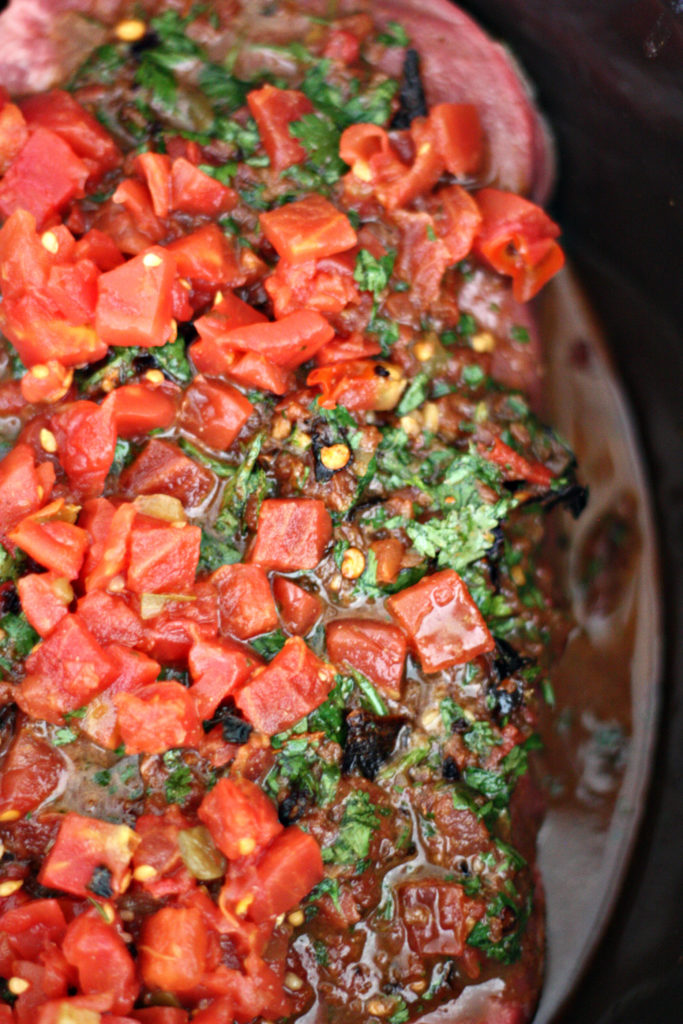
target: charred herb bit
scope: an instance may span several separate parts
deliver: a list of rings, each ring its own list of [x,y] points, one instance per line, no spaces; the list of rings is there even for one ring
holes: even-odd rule
[[[348,715],[346,721],[347,733],[343,751],[342,766],[342,774],[350,774],[357,771],[369,780],[374,779],[381,766],[392,754],[398,734],[404,723],[404,719],[399,716],[377,716],[362,710],[353,710]]]
[[[428,110],[420,72],[420,58],[417,50],[408,47],[405,54],[403,69],[403,78],[399,95],[399,108],[391,123],[391,127],[395,129],[408,129],[415,118],[427,116]]]
[[[281,824],[286,827],[294,824],[303,817],[307,810],[309,805],[309,799],[304,792],[294,789],[279,803],[278,810],[278,817]]]
[[[508,641],[501,637],[494,637],[496,648],[496,655],[494,659],[494,667],[501,681],[508,678],[529,664],[529,659],[520,656],[513,646]]]
[[[274,798],[285,788],[290,793],[302,794],[310,801],[324,806],[331,802],[336,793],[340,772],[338,765],[324,760],[318,754],[318,740],[311,742],[308,735],[289,739],[275,755],[275,762],[263,785]]]
[[[229,743],[242,744],[247,742],[254,729],[250,724],[235,713],[235,708],[227,705],[220,706],[212,717],[202,722],[203,732],[208,733],[217,725],[221,724],[224,740]]]
[[[95,895],[105,899],[111,899],[113,896],[112,879],[112,874],[109,868],[104,865],[99,865],[94,868],[92,876],[87,888]]]

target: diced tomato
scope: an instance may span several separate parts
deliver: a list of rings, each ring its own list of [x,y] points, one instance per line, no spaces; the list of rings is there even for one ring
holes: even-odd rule
[[[62,724],[63,714],[81,707],[110,684],[116,672],[116,666],[112,658],[97,642],[77,614],[69,614],[61,620],[47,638],[32,651],[25,662],[26,674],[16,693],[17,704],[31,717],[44,719],[55,724]]]
[[[304,115],[312,112],[313,106],[309,99],[300,91],[288,89],[279,89],[267,83],[258,90],[252,90],[247,96],[247,104],[257,124],[261,138],[272,168],[276,172],[280,172],[290,166],[303,162],[307,155],[306,151],[290,130],[290,124],[301,119]]]
[[[182,156],[173,161],[171,190],[172,200],[172,209],[191,214],[204,214],[215,216],[230,210],[235,206],[238,198],[235,191],[209,175]]]
[[[73,366],[96,361],[104,357],[107,351],[107,344],[98,337],[94,327],[88,324],[71,324],[67,320],[56,316],[53,303],[43,295],[27,293],[16,298],[6,298],[0,306],[0,328],[17,350],[24,364],[29,367],[54,361],[66,366]]]
[[[15,379],[7,379],[0,382],[0,417],[4,418],[10,416],[20,416],[25,409],[26,404],[33,404],[33,399],[25,396],[22,383],[27,374],[19,380]],[[41,397],[36,400],[41,402]]]
[[[321,704],[326,698],[333,683],[334,673],[331,667],[322,661],[311,651],[300,637],[296,636],[287,640],[283,648],[265,669],[257,669],[243,688],[237,693],[235,700],[237,705],[252,724],[263,732],[273,735],[294,724]]]
[[[59,518],[63,511],[64,499],[58,500],[22,520],[8,535],[9,540],[24,551],[40,565],[69,580],[75,579],[79,574],[89,542],[87,532],[74,524]]]
[[[208,932],[200,911],[195,908],[165,907],[145,919],[142,931],[140,947],[140,971],[145,984],[149,989],[170,992],[188,992],[199,984],[206,969],[208,946]]]
[[[337,362],[316,368],[309,373],[306,381],[307,385],[321,388],[320,404],[324,408],[333,408],[337,405],[342,405],[352,411],[387,411],[394,408],[398,403],[407,383],[397,367],[391,363],[368,360],[355,360],[347,362]]]
[[[56,360],[49,360],[46,364],[35,364],[21,379],[20,388],[23,399],[30,404],[48,403],[53,404],[65,397],[69,390],[73,381],[73,369],[65,367]],[[15,385],[19,382],[11,382]]]
[[[536,460],[528,460],[502,441],[500,438],[496,438],[491,447],[482,444],[478,445],[478,450],[485,458],[501,467],[507,480],[523,480],[546,489],[550,487],[553,480],[553,475],[547,467]]]
[[[143,814],[136,821],[136,830],[143,840],[134,855],[133,862],[134,868],[145,866],[153,869],[153,874],[149,871],[142,873],[150,876],[136,879],[136,883],[157,899],[174,895],[183,895],[196,889],[196,880],[188,871],[182,858],[179,843],[180,832],[191,827],[194,823],[183,816],[176,805],[171,805],[162,817],[155,814]]]
[[[211,577],[218,593],[218,603],[221,632],[230,634],[244,640],[275,629],[279,621],[277,611],[266,574],[260,566],[238,563],[220,567]]]
[[[100,271],[110,271],[124,262],[124,257],[111,237],[97,228],[92,228],[79,239],[75,247],[75,254],[76,258],[92,260]]]
[[[4,102],[0,101],[0,175],[4,175],[27,141],[28,131],[23,114],[18,106],[10,102]]]
[[[201,538],[201,528],[182,521],[171,523],[139,517],[133,525],[130,538],[130,556],[127,577],[127,586],[135,593],[151,592],[156,593],[184,592],[192,587],[199,559]]]
[[[208,827],[216,844],[230,861],[261,852],[284,829],[278,819],[276,806],[256,784],[246,779],[238,777],[234,779],[222,778],[204,797],[197,812],[199,817]]]
[[[102,590],[92,590],[78,601],[78,613],[90,631],[100,644],[122,644],[132,647],[138,646],[142,641],[144,634],[144,626],[139,616],[121,596],[110,594]]]
[[[376,570],[375,574],[377,583],[383,585],[394,583],[398,576],[405,553],[405,548],[402,542],[396,537],[387,537],[371,543],[370,547],[375,557],[376,563]]]
[[[259,219],[263,232],[280,256],[293,263],[306,260],[322,258],[346,251],[356,245],[357,237],[348,217],[322,196],[316,194],[288,203],[260,215]]]
[[[341,255],[294,263],[281,258],[275,270],[264,282],[264,286],[272,301],[275,316],[280,319],[291,313],[301,309],[311,310],[324,314],[340,313],[350,303],[358,301],[359,293],[354,280],[354,262],[347,253]]]
[[[213,286],[223,286],[238,287],[245,283],[246,276],[241,269],[234,247],[217,225],[212,223],[201,228],[170,243],[166,248],[174,257],[179,275],[194,282],[200,282]]]
[[[53,571],[40,574],[29,574],[17,580],[17,588],[24,613],[32,627],[43,637],[47,636],[68,611],[68,607],[73,599],[73,591],[66,578],[57,576]]]
[[[40,508],[50,496],[51,482],[48,488],[41,480],[37,472],[34,452],[28,444],[19,443],[0,461],[0,534],[5,535],[26,516]],[[54,482],[54,471],[49,463],[45,463],[52,471],[51,475]]]
[[[113,406],[113,421],[117,436],[127,439],[142,435],[156,429],[165,429],[173,423],[176,415],[176,404],[171,395],[161,388],[139,383],[121,385],[110,393],[103,404]]]
[[[21,103],[22,112],[31,130],[39,128],[51,130],[67,143],[76,155],[83,161],[89,172],[89,183],[94,184],[106,173],[120,165],[122,156],[112,137],[94,117],[74,99],[71,94],[62,90],[55,90],[24,99]]]
[[[253,405],[242,393],[229,385],[198,376],[186,390],[180,413],[180,426],[213,448],[225,450],[230,447],[247,421],[254,411]]]
[[[46,287],[46,298],[52,305],[55,315],[64,319],[75,326],[91,323],[94,319],[97,294],[97,284],[100,272],[95,263],[88,259],[81,259],[73,263],[55,265],[50,270]]]
[[[132,1011],[132,1020],[140,1022],[140,1024],[188,1024],[189,1018],[188,1012],[180,1008],[165,1006],[156,1006],[143,1009],[139,1009]]]
[[[405,924],[409,946],[419,956],[434,955],[460,957],[463,953],[467,937],[475,922],[483,916],[485,909],[484,903],[467,897],[463,888],[458,884],[437,879],[426,879],[418,881],[402,883],[397,887],[401,917]]]
[[[215,485],[215,478],[212,472],[186,455],[175,444],[157,439],[152,439],[136,459],[121,475],[120,481],[122,489],[133,496],[140,494],[168,494],[179,499],[185,508],[192,508],[200,505],[208,495]]]
[[[396,626],[382,621],[353,617],[333,620],[326,627],[326,639],[328,655],[336,666],[345,663],[358,670],[392,698],[399,699],[407,650],[406,637]]]
[[[116,666],[116,674],[112,683],[88,703],[85,715],[77,721],[79,730],[100,746],[112,750],[117,748],[121,743],[116,706],[114,700],[117,693],[134,693],[155,682],[159,676],[160,664],[138,651],[116,644],[110,644],[106,651]]]
[[[334,336],[334,330],[320,314],[313,311],[301,310],[288,315],[280,320],[268,323],[256,323],[230,329],[225,331],[220,340],[221,345],[238,352],[253,352],[286,369],[293,369],[309,359]]]
[[[201,341],[192,346],[191,352],[197,368],[205,372],[213,372],[210,367],[204,367],[197,361],[196,354],[201,347],[208,357],[214,345],[219,344],[227,333],[232,329],[260,323],[265,325],[268,321],[265,315],[237,297],[233,292],[222,292],[220,302],[216,303],[210,313],[196,320],[195,325],[200,337]]]
[[[415,154],[412,165],[405,173],[377,183],[374,190],[377,197],[387,210],[392,211],[404,207],[418,196],[425,194],[435,185],[445,169],[445,161],[434,142],[430,125],[427,119],[419,117],[413,120],[409,129]]]
[[[356,331],[347,338],[336,337],[324,346],[316,353],[314,360],[317,366],[321,367],[340,362],[367,360],[374,356],[381,354],[381,345]]]
[[[125,892],[130,882],[129,865],[140,839],[132,829],[123,824],[113,824],[95,818],[82,816],[73,812],[68,812],[61,823],[57,837],[39,873],[39,882],[48,887],[58,889],[86,899],[93,894],[92,884],[97,877],[102,884],[105,878],[114,898]]]
[[[229,353],[231,364],[223,372],[241,386],[247,388],[251,387],[271,392],[277,395],[284,394],[293,387],[293,379],[291,373],[264,356],[253,352],[247,352],[236,357]]]
[[[114,457],[116,442],[116,431],[111,406],[105,403],[101,405],[83,400],[71,404],[52,416],[50,424],[57,442],[57,454],[73,488],[80,497],[92,497],[101,493]]]
[[[27,210],[35,216],[38,229],[42,228],[74,198],[84,194],[84,186],[88,176],[88,168],[76,155],[71,147],[52,131],[39,127],[30,136],[0,183],[0,213],[6,218],[19,209]]]
[[[416,584],[387,599],[386,604],[387,609],[407,635],[424,671],[429,674],[454,665],[465,663],[494,648],[494,641],[479,610],[460,576],[454,570],[444,570],[424,578]]]
[[[131,1009],[139,993],[140,985],[136,977],[135,964],[115,925],[106,923],[95,908],[91,908],[73,920],[68,927],[62,943],[62,951],[68,962],[76,968],[78,975],[78,985],[80,992],[86,995],[104,994],[110,997],[110,1010],[116,1014],[125,1014]]]
[[[0,918],[0,932],[8,938],[11,951],[16,959],[27,960],[36,960],[49,943],[60,943],[67,927],[64,914],[58,900],[49,898],[34,900],[6,911]]]
[[[4,299],[15,298],[29,291],[40,291],[46,284],[53,259],[41,241],[41,236],[36,229],[35,217],[26,210],[19,209],[8,218],[0,230],[0,264],[2,268],[3,292]]]
[[[393,148],[387,131],[379,126],[367,123],[353,124],[345,129],[340,138],[340,158],[352,168],[351,173],[357,180],[370,186],[386,181],[392,181],[405,176],[410,170],[400,159]]]
[[[55,790],[63,776],[64,764],[59,754],[45,741],[27,730],[22,729],[15,736],[10,745],[4,760],[2,773],[0,777],[0,820],[6,823],[16,820],[33,811]]]
[[[172,310],[172,288],[176,270],[174,258],[166,249],[153,247],[99,277],[95,324],[99,339],[108,345],[156,347],[165,344],[173,334]]]
[[[91,529],[90,534],[94,539],[85,564],[84,583],[86,591],[106,587],[114,577],[122,573],[128,564],[129,556],[129,542],[132,525],[136,515],[136,507],[130,503],[123,503],[115,509],[111,508],[111,516],[107,515],[108,510],[101,512],[102,520],[101,534],[95,536]]]
[[[239,644],[228,639],[207,640],[199,638],[193,645],[188,658],[189,667],[193,682],[190,692],[195,702],[199,718],[204,720],[209,719],[220,704],[244,684],[252,672],[261,662],[251,651]]]
[[[329,34],[323,53],[325,58],[334,60],[346,65],[350,65],[356,62],[360,54],[360,44],[358,38],[350,31],[343,29],[334,29]]]
[[[320,617],[322,610],[322,600],[316,595],[310,593],[292,580],[276,575],[273,580],[273,595],[280,606],[282,621],[288,632],[304,636],[311,630]]]
[[[420,308],[427,308],[439,297],[443,275],[447,267],[452,263],[449,248],[437,234],[434,219],[430,214],[424,211],[412,211],[396,210],[394,217],[401,230],[401,239],[395,273],[403,280],[411,283],[411,296]]]
[[[117,694],[114,699],[118,712],[118,726],[128,754],[149,753],[161,753],[171,748],[184,747],[196,747],[200,739],[200,729],[193,699],[188,690],[176,681],[164,681],[149,685],[135,694],[124,692]]]
[[[266,850],[256,866],[257,883],[254,889],[254,899],[247,911],[248,916],[257,923],[274,918],[290,910],[299,903],[324,876],[321,852],[318,842],[311,835],[294,826],[282,831]]]
[[[450,185],[439,189],[434,198],[434,218],[435,230],[447,249],[449,259],[452,264],[464,259],[469,253],[481,224],[481,214],[476,202],[469,192],[457,185]]]
[[[483,135],[477,107],[471,104],[455,103],[440,103],[430,109],[428,121],[432,137],[436,150],[443,159],[447,171],[457,177],[473,174],[478,170],[483,154]]]
[[[120,182],[110,200],[103,205],[95,222],[96,227],[109,235],[122,253],[137,255],[165,237],[166,231],[163,223],[154,212],[149,191],[144,183],[136,179],[127,178]]]
[[[250,561],[256,562],[265,569],[286,572],[315,568],[319,563],[332,536],[332,521],[323,502],[318,499],[266,499],[261,505],[255,541],[250,553]]]
[[[138,155],[135,160],[135,169],[145,181],[150,194],[153,209],[156,216],[163,219],[168,216],[171,205],[171,158],[165,154],[150,152],[145,152]]]
[[[564,266],[564,254],[555,240],[560,233],[560,229],[539,206],[513,193],[487,188],[476,193],[476,200],[482,215],[482,223],[475,241],[475,251],[501,273],[512,277],[514,298],[520,302],[529,301]]]

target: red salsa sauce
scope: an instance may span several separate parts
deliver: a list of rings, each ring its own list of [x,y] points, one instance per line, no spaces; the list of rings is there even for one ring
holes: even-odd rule
[[[1,419],[5,441],[0,473],[0,1024],[220,1024],[279,1020],[408,1022],[478,991],[466,1020],[521,1022],[532,1015],[543,975],[543,898],[534,855],[543,804],[532,777],[539,702],[552,700],[546,674],[566,632],[561,603],[541,554],[547,511],[564,501],[578,513],[584,500],[570,451],[537,417],[540,351],[528,302],[563,263],[555,223],[529,199],[500,187],[477,107],[467,103],[424,104],[415,51],[399,23],[377,28],[363,6],[331,18],[306,5],[275,4],[256,12],[220,3],[183,12],[180,4],[117,24],[63,89],[0,103]],[[381,71],[398,54],[405,64],[402,82]]]

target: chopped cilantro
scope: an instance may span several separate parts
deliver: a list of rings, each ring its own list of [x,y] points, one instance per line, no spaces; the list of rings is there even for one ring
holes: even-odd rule
[[[38,634],[29,623],[24,613],[9,613],[0,619],[0,665],[5,671],[10,672],[14,664],[25,659],[40,638]]]
[[[111,772],[105,769],[104,770],[100,770],[94,773],[93,780],[99,785],[103,787],[107,787],[111,781]]]
[[[377,299],[388,285],[393,270],[396,254],[394,250],[389,250],[378,259],[365,249],[360,249],[356,257],[354,273],[354,279],[362,290],[372,292]]]
[[[194,373],[187,357],[184,340],[180,336],[173,341],[168,342],[162,346],[152,349],[150,353],[158,367],[169,377],[177,383],[182,384],[187,384],[192,380]]]
[[[410,1014],[408,1007],[404,999],[399,996],[396,1002],[396,1008],[388,1018],[387,1017],[389,1024],[404,1024],[409,1020]]]
[[[384,356],[389,355],[392,346],[398,341],[399,335],[399,328],[397,323],[377,314],[377,306],[375,303],[370,320],[366,328],[367,333],[376,335]]]
[[[525,327],[517,324],[513,324],[510,329],[509,333],[512,340],[522,344],[527,344],[530,340],[529,330]]]
[[[269,660],[281,651],[287,639],[286,634],[280,629],[276,629],[275,631],[259,636],[251,640],[251,645],[259,655]]]
[[[290,134],[298,138],[307,153],[311,167],[327,185],[333,185],[346,170],[346,166],[339,156],[340,131],[330,117],[324,114],[309,113],[290,125]]]
[[[239,550],[223,537],[216,536],[205,528],[202,528],[200,547],[200,557],[197,572],[211,573],[224,565],[229,565],[240,561],[241,557]]]
[[[464,367],[462,373],[463,382],[470,387],[478,387],[485,379],[485,374],[482,368],[477,364],[469,364]]]
[[[403,416],[417,408],[425,401],[429,392],[430,377],[426,372],[422,371],[417,374],[411,381],[403,395],[396,409],[396,416]]]
[[[532,899],[531,894],[521,911],[506,894],[500,893],[487,907],[486,918],[477,922],[467,938],[467,944],[484,952],[488,957],[504,964],[513,964],[521,957],[521,940],[532,909]],[[500,916],[506,907],[514,912],[516,919],[516,928],[497,941],[493,941],[490,936],[490,919]]]
[[[382,33],[378,34],[377,41],[385,46],[404,47],[408,46],[410,42],[409,38],[405,30],[401,24],[392,20],[387,23]]]
[[[182,806],[186,801],[191,791],[192,783],[192,773],[189,767],[182,760],[182,751],[178,749],[170,749],[164,753],[162,758],[164,766],[170,771],[165,783],[165,796],[167,803],[175,803]]]
[[[342,744],[346,732],[345,721],[347,701],[353,689],[354,681],[349,677],[337,675],[335,679],[335,684],[324,703],[308,715],[308,727],[311,732],[324,732],[329,740]]]
[[[312,889],[307,899],[312,902],[324,895],[329,895],[337,911],[341,912],[341,908],[339,887],[339,883],[337,879],[326,877]]]
[[[473,752],[484,758],[488,756],[494,746],[500,745],[502,741],[488,721],[478,720],[473,722],[470,730],[462,736],[467,747]]]
[[[351,793],[346,801],[337,839],[330,846],[323,848],[322,854],[324,863],[351,864],[368,857],[373,832],[379,827],[380,822],[375,812],[377,808],[371,803],[368,793],[362,789]]]
[[[230,114],[244,105],[247,93],[252,86],[235,78],[222,65],[211,63],[205,63],[202,67],[199,74],[199,86],[211,102],[215,110],[223,114]]]
[[[68,727],[57,728],[52,741],[54,746],[60,746],[69,744],[73,742],[77,739],[77,733]]]
[[[476,322],[474,316],[468,313],[462,313],[458,321],[456,328],[457,334],[462,338],[470,338],[476,331]]]

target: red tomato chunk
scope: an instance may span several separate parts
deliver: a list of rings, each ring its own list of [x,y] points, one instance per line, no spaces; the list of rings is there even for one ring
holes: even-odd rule
[[[222,778],[204,798],[198,812],[200,818],[208,827],[217,845],[230,861],[261,852],[283,828],[278,819],[276,807],[257,785],[246,779],[232,779]]]
[[[445,570],[431,576],[387,599],[386,606],[392,616],[406,633],[424,671],[430,673],[455,665],[470,661],[478,655],[494,649],[495,644],[482,616],[459,575],[452,570]]]
[[[293,581],[284,577],[276,576],[273,580],[273,594],[280,607],[282,622],[288,632],[305,636],[313,627],[322,613],[322,600],[316,595],[310,593]]]
[[[98,296],[95,323],[98,336],[106,345],[121,346],[161,346],[169,340],[173,332],[172,313],[172,286],[176,271],[175,261],[170,253],[159,247],[152,247],[116,268],[100,276],[98,287]]]
[[[315,568],[321,560],[332,535],[332,522],[323,502],[316,499],[266,499],[261,505],[255,542],[250,554],[250,559],[268,570],[272,569],[284,572]]]
[[[292,262],[321,258],[348,250],[356,244],[357,236],[347,216],[338,210],[330,201],[319,195],[311,195],[304,199],[291,202],[260,216],[260,223],[264,233],[280,256]]]
[[[182,522],[167,523],[140,516],[135,520],[130,537],[130,559],[127,576],[128,588],[136,593],[150,592],[157,593],[183,592],[192,588],[199,559],[201,536],[201,528]]]
[[[326,698],[333,684],[334,676],[333,669],[317,657],[299,636],[290,638],[266,668],[256,670],[247,683],[238,693],[235,698],[237,705],[252,725],[271,736],[290,727],[321,704]]]
[[[181,408],[179,420],[180,426],[213,448],[225,450],[230,447],[255,409],[250,401],[240,392],[229,385],[198,376],[186,391]]]
[[[461,956],[464,950],[466,939],[475,921],[482,917],[485,909],[482,903],[468,898],[460,885],[428,879],[422,881],[404,883],[397,888],[403,919],[406,923],[408,941],[412,950],[420,955],[438,955]]]
[[[279,622],[277,611],[266,574],[260,566],[238,563],[221,567],[213,574],[212,579],[218,593],[218,604],[221,632],[230,634],[243,640],[274,630]]]
[[[329,656],[337,666],[345,663],[358,670],[392,698],[400,699],[403,674],[407,648],[406,638],[398,627],[385,622],[353,617],[354,618],[337,619],[326,626],[326,640]]]
[[[114,897],[126,891],[130,883],[129,866],[134,852],[141,839],[128,825],[111,823],[69,812],[63,819],[54,844],[39,874],[40,884],[86,898],[92,895],[93,876],[104,867],[107,874],[107,883]]]

